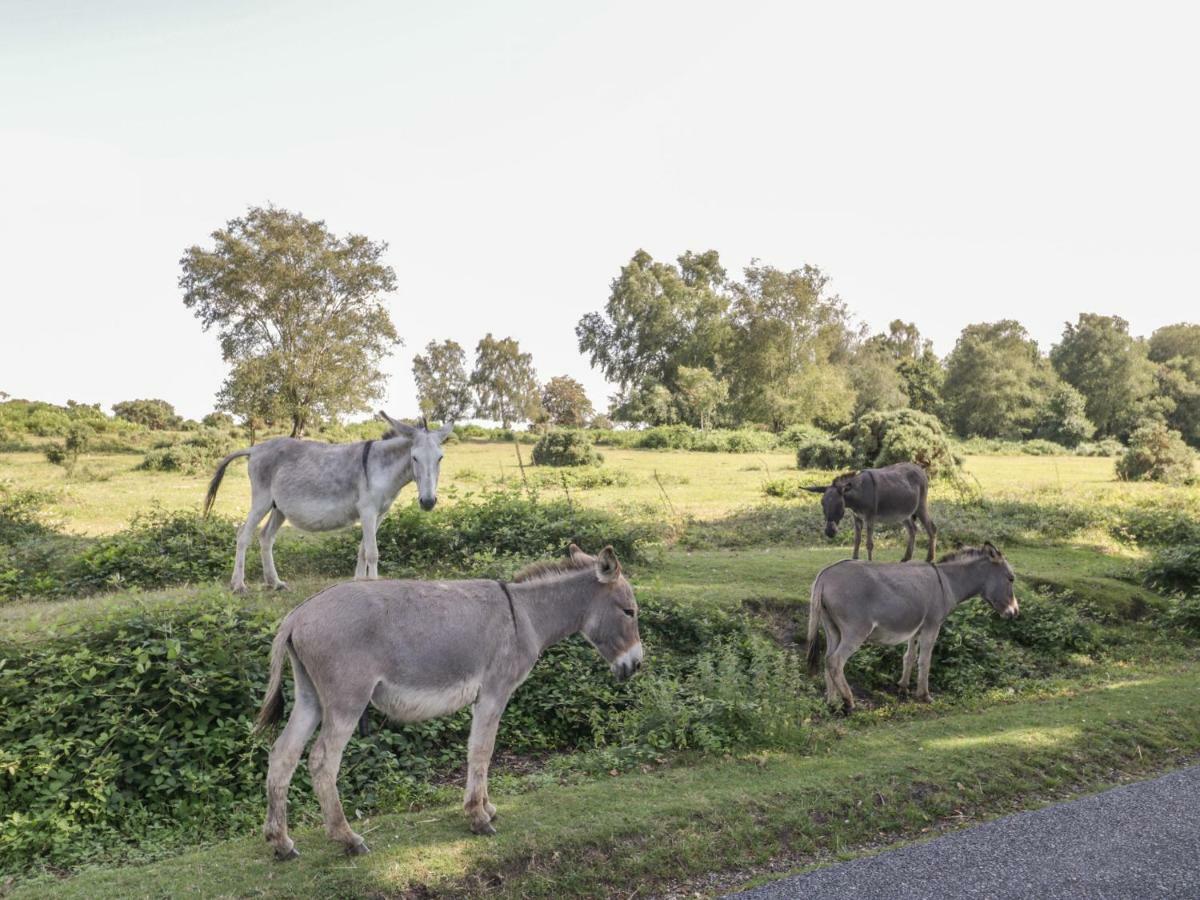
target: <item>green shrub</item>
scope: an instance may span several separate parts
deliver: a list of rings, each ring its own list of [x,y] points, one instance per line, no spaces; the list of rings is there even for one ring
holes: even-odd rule
[[[932,415],[909,409],[869,412],[837,433],[839,438],[850,443],[854,451],[854,464],[859,467],[881,466],[904,461],[916,462],[924,467],[932,476],[953,475],[959,471],[959,463],[952,450],[940,421]]]
[[[694,430],[685,424],[658,426],[639,432],[634,444],[637,448],[652,449],[673,449],[682,450],[691,449],[694,436]]]
[[[1028,455],[1043,456],[1068,455],[1070,451],[1065,447],[1052,441],[1044,439],[1033,439],[1022,443],[1022,452]]]
[[[1124,453],[1126,448],[1121,442],[1113,438],[1105,438],[1097,442],[1083,442],[1076,446],[1073,452],[1077,455],[1088,457],[1117,457]]]
[[[778,436],[778,446],[796,448],[802,444],[817,440],[831,438],[830,434],[814,425],[804,424],[794,424],[783,430]]]
[[[229,433],[210,429],[205,429],[194,433],[182,440],[159,444],[147,453],[136,469],[144,471],[175,471],[193,474],[205,473],[213,469],[222,458],[234,449]]]
[[[1148,480],[1172,483],[1182,483],[1192,479],[1194,471],[1194,454],[1183,440],[1181,434],[1158,422],[1149,422],[1138,427],[1130,437],[1129,449],[1116,463],[1116,474],[1123,480]]]
[[[823,435],[819,437],[801,440],[797,445],[796,454],[797,467],[803,469],[812,469],[833,470],[849,468],[854,462],[854,449],[847,441]]]
[[[1189,596],[1177,596],[1169,599],[1165,620],[1169,626],[1189,632],[1194,635],[1200,636],[1200,594],[1193,594]]]
[[[1156,551],[1146,568],[1146,579],[1149,584],[1161,590],[1200,593],[1200,543],[1190,543],[1181,545],[1164,547]]]
[[[587,434],[577,430],[556,430],[543,435],[534,447],[532,453],[532,458],[535,465],[567,467],[599,465],[603,458],[596,450]]]
[[[173,404],[161,399],[138,399],[119,402],[112,406],[115,417],[155,430],[179,429],[183,424],[183,418],[176,414]]]

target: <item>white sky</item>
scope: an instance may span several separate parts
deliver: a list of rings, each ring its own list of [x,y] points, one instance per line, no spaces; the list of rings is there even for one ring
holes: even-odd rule
[[[577,351],[573,328],[582,313],[603,307],[611,279],[639,246],[660,258],[716,247],[732,274],[754,257],[780,267],[818,264],[853,310],[876,330],[895,317],[914,320],[945,354],[965,323],[1017,317],[1046,349],[1081,309],[1123,315],[1137,334],[1196,315],[1200,291],[1200,56],[1194,47],[1200,15],[1186,4],[634,3],[160,2],[0,1],[0,390],[38,400],[102,402],[161,395],[190,417],[208,412],[225,371],[216,342],[183,306],[176,283],[180,253],[250,205],[270,202],[387,242],[400,287],[388,302],[406,344],[391,358],[388,409],[399,415],[416,412],[410,360],[430,339],[454,338],[470,349],[486,331],[517,337],[542,377],[572,374],[603,408],[609,389]]]

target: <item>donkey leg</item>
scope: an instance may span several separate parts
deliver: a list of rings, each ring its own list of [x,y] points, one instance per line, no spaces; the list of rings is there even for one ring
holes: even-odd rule
[[[903,659],[902,673],[898,685],[902,690],[907,691],[910,685],[912,668],[917,656],[917,635],[915,634],[909,639]]]
[[[823,616],[823,621],[826,640],[826,664],[824,668],[824,673],[826,689],[826,701],[829,706],[838,706],[842,701],[839,689],[831,675],[828,663],[829,657],[837,648],[840,642],[840,631],[828,616]]]
[[[846,705],[847,711],[851,711],[856,707],[852,691],[844,675],[844,667],[849,658],[857,651],[870,633],[870,625],[867,630],[861,633],[851,632],[844,627],[841,631],[841,639],[836,649],[831,655],[827,655],[827,665],[833,681]]]
[[[474,705],[471,731],[468,744],[468,775],[464,798],[464,809],[471,822],[471,829],[475,834],[488,835],[496,833],[491,821],[496,815],[496,809],[490,802],[488,794],[488,772],[499,722],[508,699],[480,697]]]
[[[859,556],[863,525],[862,520],[855,516],[854,519],[854,545],[852,555],[852,559],[858,559]]]
[[[912,559],[915,544],[916,530],[916,526],[913,520],[910,518],[904,520],[904,525],[908,533],[907,547],[904,555],[901,561],[906,562]]]
[[[360,519],[362,531],[361,559],[365,572],[360,576],[356,570],[356,578],[364,578],[371,580],[378,579],[378,552],[376,534],[378,523],[378,518],[375,508],[360,509]]]
[[[303,669],[293,664],[296,697],[295,704],[284,729],[270,751],[267,781],[267,814],[264,826],[264,836],[274,849],[276,858],[284,862],[299,856],[287,832],[287,792],[305,745],[321,720],[320,705],[316,692]]]
[[[874,531],[874,521],[869,518],[866,522],[866,536],[867,558],[869,562],[873,560],[874,539],[873,535]]]
[[[918,685],[917,700],[924,702],[933,702],[929,686],[929,678],[933,649],[940,631],[940,625],[919,634],[920,654],[918,665]]]
[[[358,722],[362,709],[366,707],[370,693],[355,713],[342,707],[334,711],[324,710],[325,716],[320,733],[309,755],[309,765],[314,789],[319,801],[327,835],[333,840],[342,843],[350,855],[359,855],[367,853],[368,849],[361,836],[351,830],[345,816],[337,789],[337,777],[344,749]]]
[[[365,536],[360,542],[358,551],[356,568],[355,573],[355,580],[361,580],[366,576],[365,547]]]
[[[937,528],[932,518],[929,513],[927,506],[923,505],[918,512],[918,517],[928,537],[928,543],[927,562],[934,562],[936,551],[936,544]]]
[[[262,496],[253,495],[250,511],[246,520],[239,529],[237,539],[234,570],[231,582],[231,589],[235,592],[241,593],[245,591],[245,555],[259,523],[267,514],[273,503],[268,493]]]
[[[279,529],[285,521],[285,516],[276,507],[271,514],[259,537],[264,580],[268,587],[279,590],[284,590],[288,586],[278,577],[273,558],[273,545],[275,537]]]

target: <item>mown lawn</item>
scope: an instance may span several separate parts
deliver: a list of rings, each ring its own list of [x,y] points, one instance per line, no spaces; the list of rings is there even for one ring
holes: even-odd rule
[[[87,871],[59,884],[49,878],[19,887],[12,897],[110,897],[253,896],[274,897],[429,896],[571,897],[647,895],[696,873],[760,864],[781,853],[795,862],[850,853],[863,844],[911,838],[938,826],[965,823],[1089,789],[1180,761],[1200,750],[1200,703],[1194,659],[1190,664],[1107,671],[1084,684],[1060,685],[1037,699],[1012,704],[990,696],[959,707],[907,708],[908,716],[883,727],[867,718],[815,728],[807,753],[754,753],[630,775],[555,783],[532,778],[525,793],[494,794],[501,811],[497,838],[470,836],[456,804],[366,819],[357,824],[374,850],[370,856],[350,861],[310,826],[294,833],[303,857],[292,864],[276,864],[258,836],[229,841],[146,866]]]

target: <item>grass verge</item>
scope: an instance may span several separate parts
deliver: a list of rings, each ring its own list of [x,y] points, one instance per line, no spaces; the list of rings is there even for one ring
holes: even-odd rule
[[[830,854],[873,841],[911,836],[955,816],[1009,811],[1023,799],[1066,787],[1076,791],[1107,784],[1116,774],[1150,771],[1200,750],[1200,700],[1194,663],[1184,667],[1131,670],[1038,700],[963,709],[920,709],[882,729],[857,720],[814,728],[806,754],[762,753],[631,775],[542,785],[516,795],[499,795],[501,833],[493,839],[472,838],[455,806],[371,818],[358,823],[375,852],[362,860],[348,861],[313,828],[299,828],[294,836],[305,857],[289,865],[273,864],[265,844],[251,836],[145,866],[89,871],[61,883],[45,879],[18,887],[12,897],[347,896],[611,896],[639,889],[644,896],[692,874],[761,863],[781,854]]]

